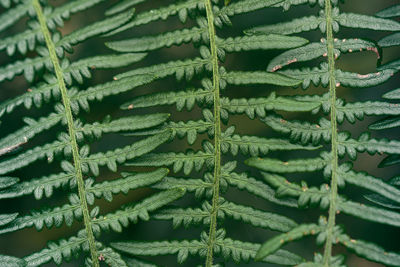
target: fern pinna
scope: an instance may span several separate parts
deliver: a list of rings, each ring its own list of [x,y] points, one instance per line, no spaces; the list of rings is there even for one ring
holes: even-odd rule
[[[393,20],[358,14],[341,12],[338,0],[321,0],[317,2],[321,8],[320,15],[297,18],[287,22],[253,28],[249,31],[253,34],[269,34],[277,32],[284,33],[288,35],[318,29],[324,34],[320,41],[287,51],[272,60],[268,67],[268,71],[277,72],[301,80],[303,89],[309,88],[312,83],[316,86],[328,87],[329,93],[317,96],[302,96],[297,99],[313,102],[320,105],[313,112],[324,112],[330,119],[322,118],[317,124],[304,121],[289,121],[273,116],[262,117],[262,121],[275,130],[288,135],[290,139],[299,144],[320,144],[324,142],[328,144],[318,157],[296,159],[284,161],[274,158],[249,158],[247,164],[262,170],[262,176],[267,183],[276,189],[276,196],[297,198],[299,207],[306,207],[314,203],[328,210],[328,217],[321,216],[318,222],[310,224],[300,224],[284,234],[278,235],[265,242],[256,255],[256,259],[262,259],[279,249],[285,244],[309,235],[316,235],[317,244],[324,244],[323,252],[315,254],[314,259],[297,266],[346,266],[345,259],[341,254],[333,255],[333,245],[340,244],[364,258],[390,266],[400,266],[400,255],[394,252],[388,252],[376,244],[366,241],[352,238],[345,233],[345,228],[336,224],[336,218],[342,213],[377,223],[399,227],[399,213],[386,208],[353,201],[340,192],[347,183],[375,193],[366,197],[379,205],[381,199],[398,204],[400,191],[394,182],[387,183],[366,173],[353,170],[350,162],[341,162],[339,158],[347,156],[354,161],[358,153],[367,152],[372,155],[384,153],[396,158],[399,153],[399,141],[371,138],[367,131],[354,140],[349,132],[339,131],[339,124],[346,120],[352,124],[368,115],[398,115],[399,111],[393,103],[373,101],[347,103],[336,95],[345,87],[360,88],[377,86],[390,79],[398,70],[396,61],[379,67],[376,72],[365,74],[353,73],[341,70],[336,65],[342,53],[369,51],[376,53],[377,59],[381,57],[381,46],[394,45],[393,40],[398,34],[396,33],[380,41],[378,46],[373,42],[357,38],[341,37],[340,30],[345,27],[350,28],[383,31],[400,31],[400,24]],[[320,175],[330,181],[319,186],[308,186],[306,182],[293,182],[285,175],[320,171]],[[328,58],[317,67],[294,69],[286,68],[289,64],[300,61],[308,61],[323,57]],[[370,129],[388,128],[393,119],[373,124]],[[393,17],[382,10],[379,17]],[[312,4],[318,1],[287,1],[292,3],[305,2]],[[397,6],[388,9],[399,11]],[[393,91],[385,96],[393,96]],[[391,38],[392,42],[386,42]]]
[[[398,116],[390,116],[372,124],[369,128],[373,130],[383,130],[388,129],[395,128],[399,127],[400,120]],[[388,208],[399,209],[400,205],[395,201],[377,194],[370,194],[366,197],[371,201]],[[379,40],[378,45],[383,48],[395,47],[400,45],[400,37],[399,33],[393,33]],[[400,16],[400,5],[394,5],[383,10],[377,13],[376,16],[384,18],[395,18]],[[386,93],[382,97],[389,100],[393,100],[395,103],[388,103],[394,107],[399,107],[397,102],[400,97],[399,95],[400,89],[395,89]],[[394,165],[399,163],[400,158],[399,154],[391,154],[384,159],[381,163],[381,167],[386,167]],[[391,69],[399,70],[399,59],[396,59],[378,67],[378,70]],[[399,179],[397,176],[390,179],[389,183],[398,188],[400,187]]]
[[[374,73],[360,74],[339,70],[336,63],[342,53],[371,50],[379,59],[384,44],[358,38],[338,39],[339,26],[391,32],[400,31],[400,24],[385,17],[396,17],[396,7],[376,15],[385,18],[340,12],[338,0],[192,0],[168,1],[124,0],[107,9],[104,19],[61,36],[59,29],[71,14],[108,4],[101,0],[77,0],[53,7],[43,0],[0,0],[5,11],[0,18],[0,32],[16,27],[21,18],[30,17],[26,27],[22,32],[0,39],[0,48],[10,56],[10,63],[0,68],[0,81],[9,80],[22,73],[30,85],[25,93],[0,103],[0,113],[5,121],[21,110],[39,110],[36,118],[23,118],[26,124],[0,140],[0,171],[2,176],[0,196],[3,200],[32,195],[37,199],[56,197],[53,191],[61,189],[65,203],[49,208],[38,207],[27,214],[17,211],[0,216],[1,233],[5,235],[34,225],[38,230],[65,225],[72,227],[77,221],[81,230],[71,237],[50,243],[46,248],[21,258],[2,255],[0,261],[12,266],[39,266],[52,260],[59,265],[73,256],[84,255],[86,266],[98,266],[103,262],[110,266],[165,266],[159,255],[177,255],[177,262],[189,266],[222,266],[231,261],[243,263],[259,260],[265,264],[299,266],[345,266],[344,256],[332,254],[332,245],[339,243],[365,258],[388,265],[400,266],[400,256],[369,242],[351,238],[335,222],[339,212],[378,223],[399,227],[399,213],[388,209],[399,204],[399,192],[395,182],[387,183],[363,172],[356,172],[349,163],[339,161],[345,154],[352,160],[361,152],[390,154],[389,159],[399,153],[399,142],[371,138],[367,133],[354,140],[348,132],[338,131],[339,124],[346,120],[352,123],[366,115],[399,115],[399,111],[390,103],[376,101],[347,103],[335,95],[344,87],[372,87],[389,80],[397,71],[396,63],[382,65]],[[250,28],[238,36],[228,36],[229,28],[237,17],[255,14],[261,10],[283,11],[309,4],[320,8],[320,14],[296,19],[286,22]],[[147,239],[118,235],[120,241],[111,243],[101,233],[105,230],[120,232],[131,223],[150,220],[174,226],[173,235],[161,240],[152,232],[144,233]],[[268,211],[247,201],[250,196],[289,211],[317,204],[328,211],[328,217],[311,224],[299,224],[289,217]],[[252,70],[231,70],[227,54],[279,49],[287,50],[267,63],[266,69]],[[122,117],[85,123],[86,115],[95,115],[89,108],[93,102],[117,95],[125,95],[134,88],[134,97],[121,106],[124,111]],[[108,213],[94,206],[96,197],[112,201],[115,194],[150,185],[154,190],[151,196]],[[73,46],[99,36],[117,39],[105,45],[116,52],[72,61]],[[284,244],[308,235],[317,235],[317,243],[324,244],[323,253],[316,253],[313,262],[281,248]],[[246,117],[246,125],[256,119],[282,135],[275,137],[244,135],[239,127],[233,125],[238,116]],[[378,207],[349,200],[337,189],[347,183],[373,192],[367,198],[387,208]],[[234,221],[252,226],[255,233],[278,231],[263,246],[228,228]],[[129,136],[134,142],[118,149],[109,144],[102,152],[90,152],[89,145],[93,140],[106,140],[108,134]],[[282,174],[317,172],[331,183],[312,186],[288,181]],[[58,166],[58,173],[46,173],[41,177],[13,177],[21,169],[35,168],[43,159]],[[113,80],[91,86],[86,85],[94,69],[118,69]],[[284,95],[285,87],[310,87],[311,83],[330,88],[325,94]],[[322,32],[317,42],[290,35],[318,29]],[[245,172],[242,157],[249,157],[247,164],[262,170],[261,180]],[[178,18],[183,24],[176,30],[163,31],[163,20]],[[179,59],[157,59],[159,49],[182,53]],[[321,117],[318,122],[289,120],[296,112],[308,117],[313,114]],[[296,64],[322,58],[319,67],[289,69]],[[54,128],[58,138],[40,143],[40,136]],[[275,151],[283,151],[290,156],[297,154],[302,156],[285,161],[275,158]],[[247,98],[232,98],[230,92],[245,89]],[[170,151],[171,145],[164,145],[153,151],[167,141],[172,141],[184,149]],[[387,128],[390,122],[384,121],[371,125],[370,129]],[[251,88],[267,88],[257,97],[251,97]],[[166,105],[176,105],[177,111],[160,112]],[[192,44],[196,55],[191,57],[185,44]],[[103,166],[118,174],[114,180]],[[143,34],[142,27],[158,33]],[[181,120],[186,109],[191,119]],[[243,199],[231,193],[238,188]],[[126,72],[119,69],[137,63]],[[169,91],[168,83],[173,83],[173,89]],[[151,92],[140,93],[143,87]],[[396,98],[396,89],[389,98]],[[178,140],[185,137],[187,145]],[[137,32],[141,35],[127,37]]]
[[[98,207],[93,207],[96,198],[103,198],[109,201],[113,199],[111,195],[152,184],[164,178],[169,171],[163,168],[147,172],[122,172],[119,178],[108,181],[96,182],[95,178],[99,175],[101,166],[106,166],[112,171],[117,171],[118,166],[126,161],[147,153],[169,139],[172,134],[168,131],[144,138],[124,147],[109,147],[107,151],[90,152],[88,142],[98,140],[108,133],[124,133],[154,127],[164,122],[170,116],[164,113],[145,115],[126,116],[112,119],[108,117],[101,122],[85,123],[79,118],[84,111],[89,111],[90,102],[101,100],[105,97],[122,93],[149,81],[148,77],[137,79],[130,78],[108,82],[85,88],[83,81],[91,76],[91,69],[109,69],[127,66],[140,60],[147,54],[141,53],[105,54],[71,61],[65,53],[73,53],[74,46],[93,37],[109,32],[129,21],[135,13],[132,9],[93,23],[62,36],[58,29],[70,15],[93,7],[103,1],[99,0],[81,0],[71,1],[54,8],[45,1],[31,0],[11,1],[5,0],[0,2],[6,10],[1,16],[1,31],[5,30],[29,15],[27,26],[22,32],[2,39],[0,46],[9,55],[19,54],[20,60],[16,60],[0,68],[0,81],[11,80],[22,73],[30,85],[26,92],[3,102],[0,108],[3,119],[8,113],[10,117],[18,107],[22,106],[28,110],[35,106],[47,112],[36,118],[24,118],[25,125],[0,140],[2,155],[20,146],[25,147],[16,154],[2,160],[0,164],[0,173],[4,175],[29,166],[40,160],[57,161],[58,169],[57,173],[47,173],[41,177],[24,177],[20,179],[6,176],[1,178],[1,186],[0,199],[8,199],[31,195],[38,199],[52,197],[54,190],[62,187],[70,191],[59,206],[44,208],[40,206],[26,214],[16,212],[1,215],[1,235],[34,226],[38,230],[65,225],[70,226],[76,221],[81,221],[81,229],[74,236],[49,243],[47,247],[20,259],[9,256],[1,256],[0,262],[10,266],[40,266],[52,260],[58,264],[84,253],[87,257],[85,261],[87,266],[99,266],[99,262],[104,261],[111,266],[127,266],[122,257],[100,239],[100,233],[109,229],[119,232],[131,222],[136,223],[139,219],[148,221],[148,213],[182,196],[184,192],[181,188],[161,191],[137,203],[125,206],[107,214],[101,214]],[[56,140],[47,140],[45,144],[35,141],[35,136],[53,128],[57,130]],[[50,113],[44,108],[47,104],[54,110]],[[37,144],[30,148],[24,148],[32,142]]]

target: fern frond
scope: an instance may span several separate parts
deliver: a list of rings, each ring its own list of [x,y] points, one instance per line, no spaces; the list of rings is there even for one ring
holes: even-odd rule
[[[91,76],[89,69],[105,69],[112,68],[123,67],[138,61],[142,60],[146,55],[145,53],[125,53],[127,54],[113,55],[105,55],[92,57],[79,60],[74,62],[70,64],[66,61],[62,62],[62,66],[64,70],[64,78],[69,86],[72,82],[72,77],[79,83],[83,83],[83,77],[90,78]]]
[[[338,206],[340,211],[357,217],[371,221],[380,223],[399,227],[400,223],[399,222],[400,216],[398,212],[389,211],[384,209],[353,202],[351,201],[340,201]]]
[[[263,72],[262,71],[254,72],[246,72],[233,71],[225,73],[221,73],[221,78],[229,84],[237,85],[248,84],[269,84],[283,86],[295,86],[301,84],[301,80],[293,77],[293,78],[279,74]]]
[[[135,16],[133,20],[125,25],[109,33],[108,35],[114,35],[118,33],[137,26],[161,19],[164,20],[173,15],[178,14],[181,21],[184,23],[187,17],[188,11],[200,8],[204,9],[204,4],[199,0],[188,0],[183,2],[155,9],[149,11],[143,12]]]
[[[140,96],[122,105],[121,109],[131,109],[147,107],[151,107],[161,105],[167,105],[176,104],[177,110],[181,111],[185,106],[187,110],[192,110],[195,103],[201,104],[205,102],[208,103],[212,103],[213,99],[213,95],[211,91],[202,89],[190,89],[186,91],[169,92],[146,95]]]
[[[115,132],[132,131],[145,129],[153,127],[159,125],[164,122],[169,118],[169,114],[157,113],[159,114],[142,115],[132,116],[128,116],[113,120],[108,117],[101,123],[96,122],[92,124],[81,125],[77,125],[77,133],[82,132],[86,136],[93,136],[97,138],[100,138],[102,134],[106,133]]]
[[[257,253],[255,257],[256,260],[260,260],[271,254],[275,252],[286,243],[303,238],[305,236],[310,235],[314,235],[319,233],[324,229],[320,225],[312,224],[303,224],[287,232],[272,238],[261,246]]]
[[[145,0],[125,0],[116,4],[107,10],[105,13],[108,17],[108,15],[113,15],[122,11],[126,10],[126,9],[141,3],[147,1]]]
[[[366,74],[361,74],[346,72],[337,69],[335,74],[338,85],[353,87],[370,87],[378,85],[386,81],[391,78],[394,72],[392,69],[387,69],[379,72]],[[288,76],[296,79],[303,80],[302,87],[304,88],[308,88],[311,82],[317,87],[320,83],[325,87],[328,85],[329,79],[328,65],[326,63],[322,63],[319,67],[315,67],[311,69],[307,68],[300,70],[286,70],[279,72]]]
[[[223,239],[221,238],[218,242],[219,249],[225,258],[232,257],[234,261],[238,262],[243,260],[246,261],[255,257],[256,256],[256,252],[260,247],[260,245],[252,243],[235,240],[228,238]],[[262,260],[269,263],[292,266],[300,263],[304,260],[301,257],[293,253],[283,250],[278,250],[273,254],[266,257]]]
[[[248,34],[280,34],[289,35],[295,33],[303,32],[313,30],[319,27],[323,27],[324,23],[324,18],[315,16],[306,16],[308,17],[303,17],[299,19],[295,19],[289,22],[280,23],[272,25],[260,26],[249,29],[245,32]]]
[[[46,248],[38,252],[28,256],[24,257],[24,260],[28,263],[27,266],[34,267],[42,265],[52,260],[57,264],[61,264],[63,259],[70,260],[73,256],[76,257],[82,249],[82,248],[87,249],[87,238],[85,238],[84,233],[80,232],[77,237],[72,237],[67,240],[63,239],[59,240],[57,243],[53,242],[49,242]]]
[[[212,195],[211,188],[212,190],[212,185],[211,181],[203,181],[199,179],[176,178],[173,177],[166,177],[163,181],[154,186],[155,188],[164,190],[175,187],[184,188],[186,191],[191,192],[195,192],[195,196],[199,198],[206,193],[206,197]]]
[[[396,266],[400,260],[400,256],[398,253],[385,251],[384,249],[372,243],[366,242],[362,240],[353,239],[348,236],[344,234],[338,235],[338,241],[346,247],[353,251],[357,254],[370,260],[390,266]]]
[[[328,159],[318,157],[318,158],[303,159],[286,161],[282,161],[274,159],[266,158],[251,158],[245,161],[247,165],[255,167],[264,171],[268,171],[281,173],[304,172],[311,172],[322,169],[326,166],[329,161]]]
[[[32,194],[33,192],[35,198],[40,200],[43,196],[48,197],[52,196],[54,189],[62,186],[70,182],[74,178],[74,174],[70,173],[65,173],[63,172],[58,174],[54,174],[38,178],[34,178],[29,181],[25,181],[14,185],[9,188],[0,191],[0,199],[5,198],[11,198],[18,197],[24,195]]]
[[[365,151],[372,155],[378,153],[399,154],[400,152],[399,148],[400,142],[395,140],[381,139],[376,139],[370,138],[370,134],[367,132],[362,134],[361,134],[357,140],[351,139],[348,133],[343,133],[339,134],[339,144],[338,151],[339,155],[348,154],[351,158],[355,158],[358,152],[363,152]]]
[[[155,78],[163,78],[167,76],[175,74],[178,80],[182,79],[185,77],[188,81],[192,78],[194,74],[202,71],[206,64],[210,64],[209,59],[200,58],[190,59],[182,61],[173,61],[168,63],[155,65],[153,66],[137,69],[120,74],[114,77],[120,79],[127,77],[141,75],[145,74],[146,75],[152,76]]]
[[[7,37],[0,40],[0,50],[7,49],[7,55],[13,55],[17,49],[21,54],[25,54],[29,50],[34,50],[37,42],[43,43],[43,37],[41,33],[39,23],[31,21],[30,25],[31,29],[26,30],[13,36]],[[64,19],[68,19],[70,15],[87,9],[105,0],[75,0],[77,1],[72,1],[56,8],[52,9],[45,10],[46,17],[48,25],[54,28],[56,23],[59,26],[63,26]],[[31,6],[28,4],[23,4],[24,8],[28,8]],[[1,17],[0,21],[4,21]],[[9,10],[11,11],[15,9]]]
[[[321,42],[317,43],[311,43],[307,45],[297,48],[289,50],[276,57],[270,61],[267,70],[270,71],[275,71],[288,65],[297,62],[303,62],[312,60],[323,56],[327,56],[326,40],[321,38]],[[373,51],[377,54],[377,58],[380,59],[380,54],[376,45],[372,42],[360,39],[338,39],[334,44],[334,51],[338,58],[342,52],[347,53],[355,52],[365,50],[369,51]]]
[[[267,200],[271,202],[285,206],[293,207],[297,206],[296,202],[289,199],[280,199],[275,197],[275,191],[270,187],[266,184],[251,177],[244,173],[224,172],[223,170],[221,178],[225,179],[227,183],[236,187],[240,189],[243,189],[257,196]]]
[[[283,35],[271,34],[267,35],[262,35],[240,36],[234,38],[230,37],[226,39],[217,39],[217,44],[219,49],[223,49],[227,52],[236,52],[254,50],[263,49],[261,50],[278,49],[285,49],[297,47],[305,45],[309,41],[305,39],[300,37],[291,37]]]
[[[184,29],[166,33],[154,36],[147,36],[140,38],[136,38],[106,43],[106,46],[116,51],[121,52],[139,52],[155,50],[164,47],[169,47],[173,45],[179,45],[183,43],[196,42],[203,38],[207,38],[206,35],[206,28],[194,27],[190,29]]]
[[[232,202],[224,201],[220,206],[220,210],[226,215],[235,219],[241,221],[252,224],[253,226],[271,229],[276,231],[285,232],[290,230],[296,226],[296,223],[290,219],[276,214],[254,209],[254,208],[246,206],[236,204]]]
[[[82,169],[87,172],[89,169],[95,176],[99,176],[99,166],[103,166],[107,165],[110,170],[115,171],[117,170],[117,163],[121,164],[126,161],[140,156],[153,150],[161,144],[168,140],[170,137],[171,132],[164,132],[141,140],[130,145],[110,151],[104,153],[100,152],[95,154],[87,155],[85,154],[88,152],[81,150],[82,157]]]
[[[186,228],[193,224],[200,224],[198,223],[209,224],[210,222],[209,215],[210,205],[206,202],[202,204],[202,208],[188,208],[184,209],[176,208],[165,209],[157,212],[153,217],[159,220],[172,220],[173,227],[176,228],[182,225]]]
[[[126,164],[129,166],[156,166],[156,167],[173,165],[173,171],[176,173],[183,169],[184,173],[188,174],[194,170],[196,171],[200,171],[205,163],[208,168],[213,167],[213,154],[201,151],[194,152],[192,151],[188,151],[185,153],[179,153],[169,152],[171,153],[148,154],[139,158],[134,161]]]
[[[350,166],[346,165],[342,165],[339,169],[339,175],[341,179],[351,184],[367,189],[395,202],[400,203],[400,190],[393,186],[379,179],[362,172],[356,172],[349,170]]]
[[[313,150],[319,148],[310,146],[306,147],[299,145],[293,144],[283,139],[270,139],[262,138],[254,136],[241,136],[236,134],[231,136],[227,133],[223,138],[221,146],[221,149],[223,153],[230,151],[234,156],[238,154],[238,151],[245,155],[249,154],[252,156],[257,156],[261,154],[266,154],[270,151],[285,150],[298,150],[296,149]]]
[[[127,194],[129,190],[151,185],[160,181],[168,174],[168,169],[159,169],[153,172],[143,173],[131,173],[125,172],[121,173],[121,178],[110,181],[105,181],[101,183],[91,184],[87,184],[87,197],[89,204],[94,204],[90,200],[94,200],[94,197],[103,198],[108,201],[111,202],[113,198],[111,195],[121,193]]]
[[[21,154],[11,159],[0,162],[0,174],[5,174],[15,170],[26,166],[36,161],[37,160],[42,159],[46,157],[48,162],[52,162],[56,154],[63,153],[69,155],[71,154],[69,143],[66,139],[65,141],[65,136],[60,136],[62,140],[57,140],[51,143],[49,143],[40,147],[36,147]]]
[[[310,142],[313,144],[319,144],[321,139],[327,142],[329,141],[331,136],[330,127],[330,122],[323,118],[320,119],[318,124],[312,124],[307,122],[293,121],[287,121],[277,116],[268,116],[260,120],[269,126],[276,131],[284,133],[290,133],[291,140],[295,141],[299,141],[303,144],[307,144]]]
[[[0,27],[0,32],[3,31],[12,25],[31,10],[32,12],[33,8],[32,6],[27,0],[26,3],[22,3],[10,9],[4,13],[0,16],[0,21],[2,21],[2,23]]]
[[[12,222],[18,217],[18,213],[13,213],[11,214],[1,214],[0,217],[0,226],[3,226],[8,224]]]
[[[132,17],[134,12],[132,11],[127,11],[125,12],[92,24],[77,30],[67,35],[60,40],[56,45],[65,47],[65,48],[69,49],[71,45],[74,45],[79,43],[94,36],[106,33],[124,24],[129,21]]]
[[[265,98],[243,98],[237,99],[221,98],[221,105],[224,110],[232,114],[241,114],[245,113],[249,118],[254,119],[255,115],[262,118],[266,116],[266,111],[274,110],[278,110],[294,112],[296,111],[301,112],[311,111],[315,109],[319,106],[319,103],[302,101],[298,101],[290,97],[276,96],[274,91],[269,97]]]
[[[371,16],[363,15],[352,13],[342,13],[336,16],[334,14],[334,19],[341,25],[347,27],[356,28],[369,29],[383,31],[400,31],[400,23],[395,21]],[[338,9],[336,12],[334,8],[333,13],[338,13]]]
[[[131,255],[149,255],[151,256],[156,255],[160,255],[177,254],[178,260],[179,263],[183,263],[189,255],[194,255],[205,249],[205,245],[203,242],[195,240],[187,241],[187,240],[181,241],[172,241],[150,242],[115,242],[110,245],[115,249]]]
[[[24,121],[28,125],[14,132],[13,134],[1,139],[0,142],[0,147],[3,147],[13,145],[20,143],[25,143],[32,138],[37,134],[50,128],[54,126],[58,123],[64,118],[63,114],[57,113],[51,113],[49,116],[41,118],[37,121],[31,118],[25,118]]]
[[[79,206],[79,202],[73,205],[68,204],[58,207],[51,209],[43,209],[40,211],[32,211],[30,215],[25,216],[17,218],[11,223],[4,228],[0,229],[0,234],[16,231],[28,227],[34,226],[38,230],[42,230],[45,225],[49,229],[54,226],[59,228],[65,222],[66,226],[71,226],[75,219],[82,219],[82,212]]]
[[[149,212],[153,211],[183,196],[186,190],[180,188],[176,188],[170,190],[164,191],[147,198],[136,205],[127,206],[127,207],[120,209],[114,213],[107,214],[94,219],[92,224],[99,226],[103,230],[108,230],[112,229],[113,231],[120,232],[122,231],[122,226],[127,227],[130,222],[136,223],[140,219],[145,220],[149,220]]]

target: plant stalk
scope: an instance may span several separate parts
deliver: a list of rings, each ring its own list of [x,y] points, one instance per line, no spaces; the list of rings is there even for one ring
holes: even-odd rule
[[[331,0],[325,0],[326,31],[328,64],[329,78],[329,88],[331,109],[330,113],[331,129],[331,168],[332,172],[331,176],[330,195],[330,202],[328,219],[326,231],[326,240],[323,258],[323,267],[329,267],[332,254],[333,232],[335,225],[335,220],[337,209],[337,197],[338,189],[337,180],[338,158],[338,133],[336,115],[336,87],[337,87],[335,75],[335,66],[334,43],[332,24],[332,9]]]
[[[215,133],[214,138],[214,174],[213,193],[212,202],[211,219],[209,231],[209,237],[207,250],[206,263],[205,262],[206,267],[211,267],[213,264],[213,251],[216,238],[217,220],[220,185],[221,167],[221,150],[220,146],[221,138],[221,130],[220,107],[220,89],[219,85],[220,81],[219,74],[219,66],[216,42],[216,35],[214,23],[214,13],[213,15],[211,0],[205,0],[205,4],[208,24],[208,30],[210,42],[211,56],[212,60],[213,76],[214,102],[214,129]]]
[[[86,194],[82,172],[81,165],[81,159],[79,154],[79,150],[76,138],[76,132],[70,102],[68,95],[66,86],[63,77],[63,72],[61,68],[56,54],[56,50],[53,41],[52,41],[50,32],[47,26],[46,19],[43,13],[42,8],[38,0],[33,0],[33,5],[37,15],[40,25],[41,31],[44,36],[47,48],[48,48],[50,58],[52,62],[61,94],[62,98],[62,102],[64,106],[70,140],[71,145],[76,178],[83,216],[85,228],[87,234],[92,263],[94,267],[99,267],[99,262],[97,256],[97,250],[95,245],[95,241],[91,225],[91,220],[89,215],[89,211],[86,199]]]

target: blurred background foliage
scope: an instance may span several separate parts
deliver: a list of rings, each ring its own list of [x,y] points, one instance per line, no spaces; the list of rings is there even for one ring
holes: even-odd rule
[[[49,230],[45,228],[40,232],[32,228],[1,236],[0,253],[9,255],[24,256],[40,249],[45,246],[48,240],[55,240],[72,235],[81,228],[78,221],[71,227],[64,227]],[[107,114],[117,118],[124,112],[146,114],[148,110],[121,111],[118,107],[128,99],[147,93],[165,91],[169,88],[183,88],[189,85],[184,81],[177,82],[174,77],[169,77],[138,88],[122,95],[106,98],[100,103],[94,103],[90,113],[83,114],[82,120],[89,122],[103,119]],[[122,235],[111,233],[101,235],[106,241],[126,239],[151,240],[178,239],[198,237],[203,227],[196,226],[186,229],[173,230],[170,222],[149,221],[129,226]],[[73,54],[68,55],[72,60],[112,52],[103,45],[105,41],[122,39],[160,33],[182,28],[181,22],[175,16],[165,21],[160,21],[126,31],[111,38],[96,38],[75,47]],[[246,29],[256,25],[262,25],[285,21],[304,15],[313,15],[319,12],[319,6],[311,7],[306,5],[283,12],[277,8],[234,17],[232,27],[217,30],[220,36],[236,36]],[[399,251],[400,228],[366,222],[344,215],[338,215],[337,222],[345,225],[351,236],[375,242],[388,250]],[[316,208],[297,210],[277,206],[238,190],[230,188],[226,194],[226,199],[240,199],[240,202],[260,209],[272,211],[289,216],[298,222],[314,222],[322,214],[327,213]],[[229,70],[258,70],[265,69],[271,59],[281,51],[252,51],[227,55],[224,65]],[[54,206],[62,203],[68,190],[58,190],[50,203],[45,198],[39,201],[34,200],[32,195],[14,200],[1,201],[1,213],[19,211],[23,213],[46,206]],[[398,87],[400,79],[398,73],[385,85],[366,89],[338,88],[338,96],[349,101],[379,100],[385,92]],[[376,53],[370,52],[343,54],[336,65],[343,70],[364,73],[375,72],[377,61]],[[122,70],[188,57],[198,54],[198,50],[191,44],[157,50],[149,55],[146,60]],[[276,234],[271,231],[257,228],[227,219],[223,223],[231,237],[260,243]],[[356,170],[364,171],[387,180],[399,174],[399,165],[378,169],[378,164],[385,157],[380,155],[372,156],[365,153],[359,155],[355,163]],[[106,10],[118,1],[110,0],[87,11],[72,16],[61,30],[63,35],[92,22],[102,19]],[[15,112],[2,118],[1,126],[1,138],[23,125],[22,118],[27,116],[37,118],[39,114],[52,111],[52,105],[46,104],[41,109],[35,108],[28,110],[20,108]],[[382,9],[399,2],[394,0],[352,0],[340,5],[342,11],[372,15]],[[230,116],[229,125],[235,125],[238,133],[272,137],[277,135],[258,120],[249,120],[247,116]],[[222,93],[233,98],[267,96],[274,90],[273,86],[256,86],[246,87],[237,86],[228,88]],[[111,204],[102,200],[96,202],[104,213],[122,204],[136,201],[150,194],[152,189],[142,189],[116,196]],[[30,87],[24,78],[20,77],[11,82],[6,81],[1,84],[0,101],[19,95]],[[22,179],[40,176],[59,166],[44,161],[34,166],[11,174]],[[130,137],[122,138],[110,134],[98,142],[91,144],[91,151],[101,151],[108,147],[119,147],[134,140]],[[385,33],[342,28],[335,38],[361,38],[378,41]],[[175,107],[158,107],[158,111],[171,113],[174,121],[201,118],[201,110],[197,108],[190,112],[177,112]],[[320,250],[311,238],[303,242],[290,244],[287,248],[310,259],[310,252]],[[367,130],[368,125],[380,118],[366,118],[353,125],[345,122],[340,126],[340,130],[351,131],[356,138],[360,133]],[[82,88],[113,79],[116,71],[95,70],[92,78],[83,83]],[[170,0],[151,0],[137,6],[137,13],[174,2]],[[371,263],[350,254],[348,260],[348,266],[365,267],[377,267],[382,265]],[[177,140],[162,146],[161,150],[185,151],[188,146],[185,140]],[[52,130],[34,138],[29,144],[24,145],[23,149],[27,149],[55,135],[56,131]],[[363,199],[363,192],[348,185],[345,190],[345,194],[356,200]],[[392,48],[383,50],[383,63],[398,57],[399,49]],[[176,266],[176,260],[171,256],[152,259],[162,266]],[[390,131],[374,132],[373,137],[390,137],[398,140],[399,132],[395,129]],[[281,95],[300,94],[305,92],[299,88],[281,88],[276,92]],[[4,34],[1,38],[20,32],[25,26],[26,19]],[[301,34],[311,41],[318,41],[322,37],[319,31]],[[315,174],[311,177],[296,177],[312,185],[323,177]],[[275,153],[279,159],[302,157],[300,153],[292,154]],[[112,179],[118,175],[104,169],[100,180]],[[320,87],[311,87],[307,93],[324,94],[328,89]],[[188,196],[179,201],[185,206],[197,202],[194,198]],[[1,66],[5,65],[12,61],[4,52],[0,54]],[[191,148],[195,150],[201,148],[201,140],[209,137],[203,134]],[[286,119],[300,119],[303,114],[290,114],[281,113]],[[240,266],[274,266],[263,263],[251,263],[240,263]],[[182,266],[195,266],[194,259],[189,258]],[[49,0],[50,4],[55,6],[63,4],[67,0],[61,1]],[[79,266],[79,260],[63,264],[63,266]],[[242,162],[247,158],[239,155],[235,159]],[[240,171],[251,171],[246,166],[242,165]],[[202,77],[194,77],[193,82],[198,83]],[[319,116],[315,116],[305,119],[316,121]],[[185,25],[195,24],[189,18]],[[237,266],[232,261],[224,266]],[[335,252],[346,251],[338,246]],[[261,177],[254,170],[251,175]],[[229,156],[224,156],[225,161],[229,161]],[[54,266],[53,262],[44,266]],[[18,59],[18,54],[12,60]]]

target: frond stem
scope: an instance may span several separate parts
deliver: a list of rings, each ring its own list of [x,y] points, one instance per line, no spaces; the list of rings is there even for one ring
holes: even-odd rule
[[[216,42],[216,35],[214,23],[214,13],[213,15],[211,0],[205,0],[206,11],[208,24],[208,30],[210,41],[211,56],[212,60],[213,74],[214,102],[214,128],[215,132],[214,141],[214,147],[215,151],[214,156],[214,174],[213,195],[212,202],[211,219],[209,231],[209,236],[206,260],[206,267],[211,267],[213,264],[213,254],[214,244],[216,240],[217,219],[219,196],[219,191],[221,171],[221,150],[220,146],[221,138],[221,129],[220,108],[219,67]]]
[[[90,219],[88,207],[86,199],[86,195],[81,166],[81,162],[76,136],[76,131],[74,127],[74,121],[71,109],[70,100],[68,96],[67,89],[63,77],[63,72],[61,68],[56,54],[56,50],[51,38],[50,32],[47,26],[46,20],[39,2],[39,0],[33,0],[33,4],[40,24],[40,28],[45,40],[55,72],[59,88],[61,92],[63,105],[64,105],[71,145],[76,177],[83,216],[85,228],[87,233],[88,240],[92,261],[93,267],[99,267],[99,262],[97,256],[97,252],[93,232],[91,226],[91,219]]]
[[[337,209],[337,196],[338,190],[337,179],[338,157],[338,138],[336,114],[336,89],[335,66],[334,43],[332,24],[332,11],[331,0],[325,0],[326,31],[327,41],[328,69],[329,67],[329,87],[331,110],[330,114],[331,126],[331,172],[332,170],[331,178],[330,199],[329,214],[326,231],[326,240],[323,258],[323,267],[329,267],[332,253],[333,231],[335,224],[335,220]]]

